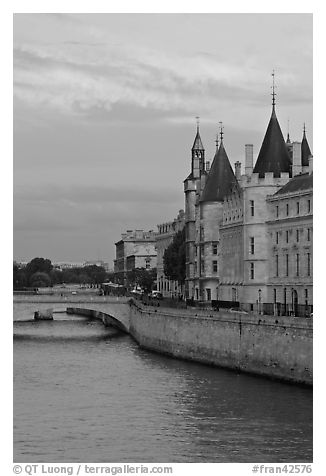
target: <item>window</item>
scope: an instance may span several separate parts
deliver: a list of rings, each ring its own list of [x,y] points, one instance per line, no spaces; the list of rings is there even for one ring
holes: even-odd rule
[[[286,234],[286,243],[290,242],[289,241],[289,232],[287,229]]]
[[[276,277],[280,276],[279,275],[279,257],[277,254],[275,257],[275,261]]]
[[[299,242],[299,237],[300,239],[299,234],[299,229],[297,229],[296,232],[296,241]]]
[[[276,244],[280,243],[279,242],[279,232],[276,232]]]
[[[206,288],[206,293],[207,301],[210,301],[211,299],[211,290],[210,288]]]
[[[212,251],[213,255],[217,255],[218,247],[217,243],[213,243],[212,246]]]
[[[307,231],[307,241],[310,241],[310,228],[308,228]]]
[[[237,290],[236,288],[232,288],[232,300],[233,302],[237,301]]]
[[[250,264],[250,279],[254,279],[254,264],[252,261]]]
[[[200,269],[201,273],[204,273],[205,271],[205,262],[203,258],[201,256],[200,263]]]
[[[310,278],[311,274],[311,262],[310,253],[307,253],[307,276],[309,276]]]
[[[252,200],[250,200],[250,210],[251,216],[254,216],[254,201]]]
[[[286,216],[290,215],[289,214],[289,204],[286,204]]]
[[[218,269],[218,265],[217,261],[213,261],[213,272],[216,273],[217,273]]]
[[[300,270],[299,266],[300,264],[300,258],[299,254],[296,254],[296,276],[299,276]]]
[[[296,203],[297,214],[301,213],[300,212],[300,204],[301,203],[297,202]]]
[[[288,254],[284,255],[286,256],[286,276],[289,276],[289,256]]]
[[[311,211],[311,202],[309,198],[307,201],[307,212],[310,213]]]
[[[250,254],[252,254],[253,256],[254,252],[254,247],[255,249],[254,241],[254,237],[250,237]]]
[[[146,259],[145,261],[146,265],[146,269],[149,269],[150,267],[150,259]]]
[[[279,215],[279,207],[277,204],[276,209],[276,217],[280,216]]]

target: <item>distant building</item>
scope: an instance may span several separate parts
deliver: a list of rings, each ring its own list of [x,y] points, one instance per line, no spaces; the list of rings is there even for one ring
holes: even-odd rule
[[[102,260],[91,260],[89,261],[85,261],[83,264],[84,267],[94,265],[101,267],[103,267],[108,273],[109,269],[109,263],[105,262]]]
[[[55,262],[57,263],[53,263],[53,265],[55,268],[63,270],[66,269],[80,268],[84,266],[84,262]]]
[[[116,258],[114,261],[114,273],[126,279],[127,272],[137,268],[144,268],[149,270],[155,268],[157,264],[157,253],[155,248],[156,238],[156,233],[152,230],[148,231],[138,230],[127,230],[127,232],[121,235],[121,240],[115,243],[116,251]]]
[[[171,244],[176,233],[183,230],[184,226],[184,211],[180,210],[177,217],[173,221],[167,222],[157,225],[158,231],[156,238],[157,262],[157,290],[162,293],[164,297],[176,297],[184,292],[176,281],[170,280],[164,275],[164,263],[163,259],[164,253],[168,246]]]

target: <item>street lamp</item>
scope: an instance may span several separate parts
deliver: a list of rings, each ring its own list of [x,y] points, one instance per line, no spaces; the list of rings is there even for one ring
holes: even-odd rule
[[[260,288],[258,291],[258,310],[259,314],[262,314],[261,303],[261,295],[262,291]]]

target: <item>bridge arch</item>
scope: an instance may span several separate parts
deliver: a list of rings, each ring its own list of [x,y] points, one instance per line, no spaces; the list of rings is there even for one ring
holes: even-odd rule
[[[67,307],[66,312],[68,314],[72,314],[84,316],[93,319],[97,319],[102,321],[105,326],[111,326],[125,333],[129,333],[129,326],[125,319],[115,317],[107,312],[103,312],[102,310],[74,307]]]

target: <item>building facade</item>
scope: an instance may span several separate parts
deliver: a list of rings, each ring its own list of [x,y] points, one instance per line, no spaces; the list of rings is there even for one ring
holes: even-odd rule
[[[294,177],[274,195],[267,197],[270,218],[267,224],[267,230],[269,241],[269,279],[267,293],[267,302],[273,303],[274,313],[279,314],[309,315],[312,311],[313,297],[313,284],[312,280],[313,268],[313,187],[312,160],[310,166],[310,172],[304,173]]]
[[[203,301],[216,300],[229,306],[238,306],[249,311],[281,313],[308,313],[312,304],[312,156],[307,140],[305,128],[301,142],[291,142],[289,136],[285,142],[276,114],[275,97],[273,93],[272,114],[258,156],[254,166],[252,143],[245,146],[245,170],[241,174],[241,163],[237,162],[233,172],[224,147],[222,134],[211,168],[204,170],[203,165],[194,168],[194,146],[192,150],[192,166],[191,173],[184,182],[187,238],[187,283],[186,294],[188,298]],[[198,127],[194,145],[201,145],[200,152],[204,153]],[[279,267],[276,275],[276,261]],[[279,216],[274,216],[278,209]]]
[[[183,210],[180,210],[177,217],[172,221],[157,225],[158,231],[156,238],[157,264],[157,290],[165,297],[177,297],[184,293],[183,289],[177,282],[167,278],[164,273],[164,261],[163,259],[165,251],[172,242],[176,233],[183,230],[185,223],[185,214]]]
[[[127,232],[121,235],[121,240],[115,243],[116,251],[116,257],[114,261],[114,273],[125,279],[128,271],[131,271],[136,268],[152,269],[157,267],[157,254],[155,246],[156,242],[156,233],[152,230],[148,231],[138,230],[127,230]]]

